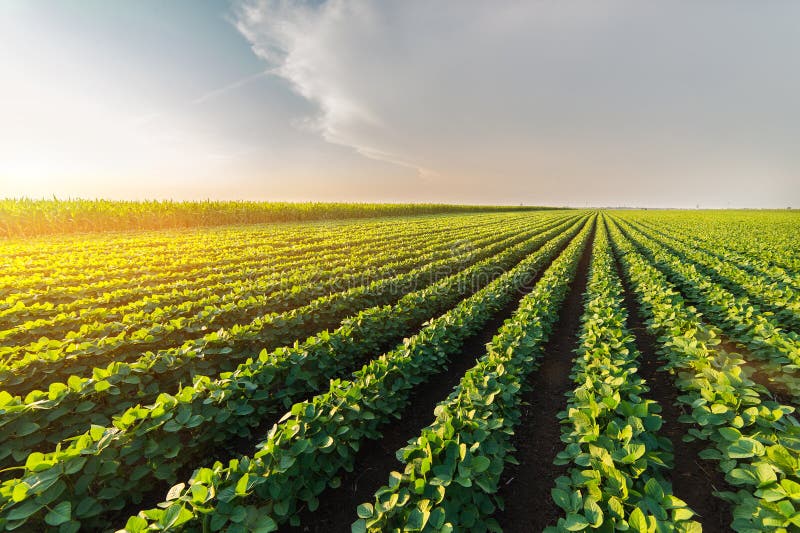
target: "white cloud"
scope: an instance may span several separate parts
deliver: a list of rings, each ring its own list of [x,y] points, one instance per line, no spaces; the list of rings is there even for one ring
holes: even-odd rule
[[[270,71],[289,81],[297,92],[318,106],[321,113],[312,120],[304,120],[304,125],[315,129],[330,143],[351,147],[363,156],[416,170],[423,177],[435,176],[436,172],[387,148],[380,140],[371,141],[369,137],[380,131],[387,132],[387,126],[351,86],[349,63],[335,57],[340,48],[330,46],[336,42],[357,46],[361,40],[377,37],[382,23],[377,12],[369,4],[335,1],[319,4],[279,1],[245,3],[237,9],[236,26],[251,43],[254,52],[275,68]]]
[[[249,0],[235,8],[235,24],[258,55],[299,94],[317,106],[318,115],[309,121],[327,142],[350,147],[364,156],[415,169],[441,191],[462,187],[487,187],[493,191],[491,202],[518,198],[580,203],[606,197],[614,203],[681,201],[675,190],[692,186],[721,203],[774,202],[776,189],[800,201],[798,187],[787,190],[800,165],[794,146],[800,115],[793,93],[800,89],[800,77],[780,64],[800,41],[790,21],[796,17],[797,6],[766,8],[734,3],[714,4],[615,2],[458,2],[335,0],[316,2]],[[682,203],[695,205],[695,193]]]

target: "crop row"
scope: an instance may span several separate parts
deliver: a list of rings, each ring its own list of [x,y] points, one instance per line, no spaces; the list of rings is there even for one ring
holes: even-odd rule
[[[181,357],[173,354],[171,366],[160,358],[153,358],[140,365],[111,364],[104,372],[96,368],[93,379],[70,378],[65,385],[51,386],[49,390],[31,393],[25,398],[5,396],[0,405],[5,413],[1,421],[4,427],[3,440],[6,456],[5,462],[24,459],[24,450],[36,450],[88,429],[88,424],[107,425],[113,415],[120,413],[133,402],[147,403],[168,388],[163,383],[173,382]],[[247,360],[235,371],[247,378],[257,367],[275,365],[276,376],[285,371],[287,363],[306,362],[309,354],[329,354],[365,338],[369,349],[381,344],[370,340],[377,334],[383,339],[390,337],[395,327],[404,336],[415,323],[430,316],[425,311],[439,309],[452,294],[463,294],[508,267],[508,260],[516,260],[574,224],[566,222],[543,232],[530,239],[501,251],[499,257],[490,252],[471,261],[475,266],[436,283],[429,288],[405,296],[393,307],[375,307],[347,321],[335,332],[322,334],[292,348],[278,348],[272,355],[263,349],[256,360]],[[219,387],[208,383],[215,373],[205,373],[210,377],[202,378],[201,368],[216,369],[213,364],[195,368],[195,387],[213,390]],[[314,382],[314,375],[297,376],[298,381]],[[187,368],[198,362],[186,357],[182,362]],[[190,354],[199,358],[207,355],[203,350]],[[245,391],[254,392],[252,383],[241,387]],[[264,376],[263,386],[267,385],[273,377]],[[342,361],[355,354],[341,353]],[[335,364],[325,370],[330,373],[335,368]],[[229,363],[230,353],[223,358]],[[223,375],[223,384],[230,378]]]
[[[328,486],[337,487],[341,470],[352,470],[356,452],[364,440],[380,438],[380,428],[398,414],[408,402],[414,390],[447,366],[448,359],[459,352],[464,342],[516,296],[558,251],[558,243],[551,241],[521,263],[434,321],[394,350],[368,363],[350,381],[333,380],[328,392],[296,405],[271,429],[252,457],[196,470],[187,488],[181,485],[171,491],[163,507],[140,512],[128,521],[126,528],[131,531],[140,530],[151,523],[158,527],[183,525],[189,529],[206,528],[213,530],[243,531],[261,528],[268,531],[277,524],[297,521],[296,508],[302,501],[312,512],[318,504],[318,497]]]
[[[396,220],[361,222],[346,221],[322,224],[314,224],[225,228],[192,232],[140,233],[59,239],[36,240],[31,242],[3,243],[3,264],[6,273],[0,278],[0,287],[9,288],[20,282],[26,287],[43,287],[49,284],[92,279],[86,277],[102,273],[117,279],[133,279],[159,271],[169,274],[179,270],[185,272],[211,265],[223,268],[233,263],[235,257],[250,258],[284,253],[299,247],[327,249],[343,235],[349,235],[355,242],[382,235],[389,237],[410,236],[428,231],[434,234],[455,226],[463,228],[474,227],[506,219],[520,219],[513,214],[508,216],[484,215],[406,219],[399,225]],[[66,260],[53,264],[53,257]]]
[[[84,353],[116,360],[126,360],[125,355],[175,346],[214,330],[248,322],[258,316],[286,311],[307,304],[316,298],[369,282],[394,276],[433,261],[451,257],[459,252],[449,237],[445,239],[425,241],[414,239],[399,245],[406,252],[397,253],[395,246],[388,245],[383,249],[358,248],[344,264],[314,262],[292,276],[278,275],[266,283],[255,284],[246,280],[230,280],[226,284],[229,290],[224,299],[217,296],[206,298],[188,295],[190,299],[173,306],[160,306],[152,311],[129,312],[116,322],[112,316],[103,315],[100,321],[91,322],[85,314],[80,315],[81,326],[79,331],[68,331],[47,323],[50,337],[21,345],[0,348],[0,358],[20,366],[32,358],[58,360],[68,357],[80,357]],[[474,247],[479,248],[525,228],[514,225],[498,235],[497,230],[475,235]]]
[[[650,221],[638,218],[634,220],[641,226],[656,232],[680,243],[696,247],[753,275],[774,281],[791,287],[795,290],[800,290],[800,273],[792,273],[757,256],[749,256],[728,246],[712,244],[688,233],[686,229],[682,231],[678,228],[672,227],[665,228]]]
[[[551,495],[564,514],[552,531],[600,530],[605,531],[629,530],[644,533],[651,531],[699,531],[699,524],[692,520],[693,513],[684,502],[675,496],[663,472],[672,467],[672,444],[657,434],[662,425],[661,408],[656,401],[646,398],[649,388],[637,372],[641,357],[626,326],[627,313],[623,305],[623,287],[617,275],[607,236],[605,223],[599,225],[594,244],[582,324],[581,337],[571,376],[576,386],[568,395],[567,411],[562,412],[562,440],[567,446],[557,455],[556,465],[570,465],[567,474],[558,478]]]
[[[321,334],[295,346],[279,348],[270,353],[264,351],[255,359],[248,359],[233,372],[215,380],[207,376],[196,376],[193,385],[182,389],[175,397],[161,392],[153,406],[131,408],[126,411],[109,409],[108,416],[115,413],[114,428],[132,431],[119,433],[113,439],[120,442],[133,441],[134,433],[144,437],[147,449],[151,440],[156,447],[148,452],[149,460],[180,442],[186,442],[180,460],[187,460],[189,448],[202,452],[205,444],[234,436],[250,436],[251,425],[297,397],[314,391],[329,379],[340,375],[370,353],[409,334],[425,320],[444,310],[555,236],[559,230],[549,231],[482,261],[425,289],[406,295],[393,306],[373,307],[348,320],[337,330]],[[89,429],[83,405],[91,398],[102,400],[102,393],[71,395],[66,394],[47,405],[26,403],[8,412],[17,420],[12,429],[36,424],[37,430],[21,437],[4,440],[13,455],[20,457],[27,450],[39,450],[48,442],[55,442]],[[205,433],[206,428],[196,428],[201,421],[225,421],[225,426]],[[185,427],[171,419],[177,413],[193,423]],[[90,404],[95,418],[104,411]],[[155,430],[166,426],[169,436]],[[185,429],[192,430],[185,435],[179,432]],[[168,468],[180,466],[173,461]]]
[[[374,501],[364,503],[356,509],[357,519],[352,525],[352,532],[376,531],[431,531],[498,530],[499,526],[491,516],[499,503],[495,496],[505,463],[513,460],[510,436],[520,417],[519,407],[525,376],[537,368],[542,347],[557,319],[559,307],[567,292],[591,233],[591,226],[587,226],[543,274],[531,292],[522,299],[513,317],[504,324],[487,347],[487,352],[464,377],[451,395],[437,406],[434,421],[396,455],[405,466],[404,472],[390,472],[388,484],[376,491]]]
[[[182,382],[194,372],[208,374],[233,369],[241,359],[266,347],[277,347],[337,325],[345,318],[363,308],[391,303],[404,294],[419,287],[421,283],[431,283],[440,277],[500,251],[506,246],[528,238],[536,229],[529,229],[527,233],[514,235],[477,251],[470,251],[426,264],[423,258],[414,259],[424,266],[393,277],[389,277],[318,298],[307,305],[282,313],[274,313],[258,317],[249,323],[207,334],[201,338],[188,341],[179,347],[145,353],[129,364],[137,368],[147,367],[151,373],[162,378],[162,386]],[[6,390],[14,394],[25,394],[35,387],[45,387],[54,382],[66,381],[68,377],[91,371],[98,381],[104,379],[103,373],[97,373],[98,365],[109,364],[108,358],[96,357],[89,351],[82,357],[68,357],[53,361],[40,354],[33,354],[31,361],[14,361],[0,376]],[[181,330],[177,325],[164,324],[165,333],[171,330]],[[121,351],[127,348],[123,339],[119,343]],[[132,349],[130,355],[136,356],[138,352]],[[129,365],[125,362],[116,361],[120,365]]]
[[[245,252],[217,250],[215,258],[188,269],[179,263],[171,267],[150,269],[141,276],[132,278],[120,277],[112,270],[110,277],[106,265],[85,266],[86,280],[81,283],[67,283],[63,280],[44,281],[42,289],[29,294],[18,288],[0,307],[1,324],[20,324],[24,321],[52,317],[90,307],[109,307],[125,305],[147,296],[163,296],[178,291],[199,289],[242,278],[254,278],[286,271],[304,264],[313,264],[325,256],[332,258],[343,258],[353,251],[352,244],[357,243],[356,251],[362,247],[383,248],[395,241],[399,247],[406,240],[447,238],[455,223],[445,220],[411,231],[405,227],[383,229],[377,228],[349,228],[337,235],[307,244],[298,243],[275,248],[265,243],[256,242]],[[67,260],[74,261],[74,257],[84,258],[87,252],[74,250]],[[176,251],[168,249],[159,253],[170,256]],[[215,249],[216,240],[202,245]],[[500,221],[491,221],[486,227],[497,227]],[[480,231],[480,228],[462,228],[468,235],[470,230]],[[56,256],[48,258],[51,262],[61,260]],[[190,250],[185,254],[191,257],[197,254]]]
[[[797,390],[800,385],[800,337],[794,332],[781,330],[768,315],[764,314],[744,296],[735,296],[713,280],[699,272],[696,266],[682,257],[671,253],[658,244],[640,233],[635,233],[626,225],[624,230],[633,243],[665,273],[671,281],[679,285],[697,308],[715,321],[730,338],[745,345],[751,355],[764,362],[763,368],[775,381],[784,385],[790,390]]]
[[[719,330],[705,323],[693,308],[688,306],[662,273],[648,262],[615,226],[611,228],[613,245],[619,254],[624,271],[646,315],[648,328],[659,339],[661,355],[676,374],[675,385],[684,393],[678,398],[688,413],[680,419],[690,425],[689,436],[707,441],[711,446],[700,455],[715,462],[729,484],[739,489],[719,494],[735,504],[732,526],[736,531],[745,533],[764,531],[787,531],[800,526],[800,511],[795,507],[800,499],[800,423],[793,415],[793,408],[768,399],[767,391],[747,378],[742,368],[744,361],[735,354],[719,349]]]
[[[382,232],[387,238],[423,236],[426,229],[434,235],[442,229],[432,224],[422,228],[400,227],[379,232],[377,227],[368,232],[361,228],[344,228],[340,235],[319,235],[315,238],[309,228],[299,229],[296,240],[287,234],[267,236],[256,232],[244,233],[226,242],[224,232],[207,235],[205,241],[197,242],[190,238],[178,238],[173,244],[160,247],[147,246],[140,250],[125,249],[109,258],[110,264],[104,264],[101,259],[109,250],[96,251],[68,249],[59,253],[55,252],[39,261],[27,261],[6,278],[9,293],[4,298],[4,304],[34,302],[41,299],[51,303],[69,303],[77,297],[84,298],[130,287],[146,286],[180,280],[185,276],[190,279],[199,279],[214,272],[235,269],[238,261],[247,266],[254,266],[275,256],[289,260],[305,252],[335,250],[335,244],[362,240],[364,245],[378,242]],[[65,259],[48,271],[46,261]],[[99,241],[110,245],[115,241]],[[114,262],[126,260],[119,265]]]
[[[767,212],[745,216],[740,213],[729,216],[722,216],[718,213],[710,212],[703,214],[674,212],[670,217],[659,214],[655,221],[672,232],[677,231],[684,235],[713,249],[728,249],[741,253],[754,260],[763,261],[770,265],[779,267],[795,275],[800,274],[800,260],[794,252],[796,248],[796,221],[781,214]]]
[[[67,331],[71,328],[76,329],[95,320],[130,323],[130,317],[142,312],[153,312],[183,303],[192,303],[201,310],[204,305],[230,300],[234,297],[248,297],[252,294],[262,294],[290,287],[294,284],[313,279],[313,273],[324,266],[328,271],[354,269],[363,266],[357,261],[363,261],[364,254],[382,256],[393,246],[409,246],[421,242],[418,236],[397,238],[395,242],[373,246],[368,242],[361,241],[356,249],[344,246],[333,249],[312,249],[296,255],[273,254],[267,260],[263,256],[252,262],[241,261],[225,269],[213,268],[213,275],[197,278],[188,274],[187,279],[193,280],[192,286],[184,286],[179,289],[172,283],[162,284],[166,292],[159,292],[157,287],[136,285],[139,290],[147,289],[149,293],[140,298],[109,307],[108,297],[101,303],[91,297],[81,299],[50,309],[56,316],[20,321],[34,312],[33,308],[24,308],[18,313],[6,317],[19,322],[17,326],[0,334],[5,341],[19,343],[18,337],[24,335],[31,337],[46,335],[52,336],[52,331]],[[460,228],[445,235],[433,236],[425,240],[431,245],[456,247],[459,237],[481,236],[496,228],[492,225],[481,230]],[[137,293],[133,291],[119,290],[115,294],[128,300]],[[40,304],[44,310],[48,304]]]
[[[654,234],[643,229],[637,224],[633,224],[632,228],[665,248],[666,250],[692,261],[699,271],[713,280],[735,296],[747,298],[760,308],[772,314],[771,319],[778,326],[784,329],[797,331],[800,326],[800,291],[795,290],[792,285],[783,281],[772,281],[762,276],[753,275],[745,271],[729,259],[718,257],[705,250],[689,246],[664,234]]]

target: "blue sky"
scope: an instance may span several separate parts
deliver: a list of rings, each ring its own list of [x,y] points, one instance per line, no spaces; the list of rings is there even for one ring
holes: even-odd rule
[[[782,207],[800,204],[800,100],[800,4],[792,2],[499,2],[235,1],[3,0],[0,13],[0,196],[67,196],[125,198],[405,201],[595,205]]]

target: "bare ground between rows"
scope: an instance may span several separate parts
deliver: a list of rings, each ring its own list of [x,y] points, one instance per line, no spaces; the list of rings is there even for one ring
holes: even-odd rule
[[[226,463],[233,458],[239,458],[252,455],[257,444],[262,441],[272,427],[284,413],[286,409],[279,407],[275,413],[264,418],[252,432],[252,436],[243,437],[239,436],[234,436],[218,444],[210,443],[202,465],[209,466],[218,461]],[[190,477],[199,465],[194,463],[189,463],[180,469],[172,482],[164,481],[156,488],[147,492],[141,503],[132,503],[115,515],[117,524],[143,509],[155,508],[158,503],[162,502],[166,493],[173,484]],[[383,353],[395,347],[402,340],[396,339],[382,343],[376,353]],[[345,376],[361,367],[363,361],[345,368],[340,375]]]
[[[566,407],[565,393],[573,387],[570,377],[583,309],[583,293],[587,284],[592,245],[595,228],[580,260],[577,271],[565,300],[560,309],[558,321],[543,349],[543,355],[539,369],[530,376],[527,382],[530,388],[523,393],[522,417],[511,442],[518,451],[514,454],[520,465],[507,465],[500,481],[499,496],[505,500],[505,510],[497,513],[496,518],[504,530],[510,533],[539,532],[549,525],[556,523],[561,512],[549,496],[556,478],[565,473],[565,467],[552,465],[556,455],[562,448],[560,424],[556,414]]]
[[[517,301],[508,306],[482,331],[466,343],[462,352],[453,358],[445,371],[433,377],[426,383],[420,385],[410,404],[402,413],[399,420],[394,420],[385,427],[382,439],[365,442],[359,450],[353,472],[343,474],[341,487],[334,490],[329,489],[320,496],[320,507],[314,513],[304,510],[300,513],[302,526],[296,528],[286,527],[286,531],[324,532],[349,531],[351,523],[356,520],[355,509],[359,504],[372,501],[375,491],[388,482],[388,474],[393,470],[402,471],[403,465],[396,459],[396,452],[434,420],[433,410],[439,402],[445,398],[458,383],[465,372],[475,364],[479,356],[484,353],[486,345],[516,307]]]
[[[319,498],[321,506],[313,513],[305,509],[300,511],[301,527],[286,526],[280,531],[321,533],[338,532],[349,532],[352,523],[357,519],[356,508],[361,503],[373,501],[375,492],[388,482],[388,476],[391,471],[402,471],[404,466],[396,457],[397,451],[419,435],[423,429],[434,421],[433,411],[438,403],[446,398],[464,375],[486,351],[486,346],[497,333],[506,320],[512,316],[524,294],[520,293],[491,319],[479,332],[467,339],[459,353],[450,359],[447,369],[417,387],[408,406],[401,413],[399,420],[394,420],[384,426],[382,439],[364,442],[357,455],[353,472],[343,474],[341,486],[336,489],[327,489]],[[528,285],[532,287],[548,267],[541,267]],[[566,247],[566,243],[559,248],[559,253]]]
[[[773,380],[772,378],[775,374],[771,371],[765,368],[764,362],[752,354],[746,346],[727,337],[723,336],[719,347],[726,352],[739,354],[745,361],[743,365],[748,376],[751,380],[765,388],[775,401],[785,405],[796,406],[799,404],[793,398],[792,391],[784,384]]]
[[[714,496],[713,491],[731,490],[721,472],[716,469],[713,462],[700,459],[698,454],[708,445],[702,441],[684,442],[683,438],[688,428],[678,419],[685,411],[677,399],[679,392],[668,372],[660,370],[662,363],[657,356],[657,340],[646,328],[639,303],[634,296],[628,281],[622,274],[619,259],[615,253],[615,266],[624,288],[624,304],[628,312],[627,327],[635,335],[635,344],[640,354],[639,373],[650,388],[648,397],[658,402],[662,409],[663,424],[658,434],[667,438],[673,444],[674,458],[674,468],[664,474],[672,483],[674,495],[687,503],[698,515],[704,531],[711,533],[732,531],[729,524],[733,518],[730,504]]]
[[[758,357],[754,356],[744,344],[724,335],[721,340],[720,348],[727,352],[737,353],[742,356],[745,361],[744,367],[748,373],[748,377],[758,384],[764,387],[773,397],[778,402],[787,405],[797,406],[798,402],[792,399],[793,394],[785,385],[771,379],[769,371],[765,370],[762,362]],[[696,298],[691,296],[678,284],[674,284],[676,289],[687,302],[696,307],[702,307],[702,303]],[[673,279],[674,272],[671,267],[666,267],[662,265],[654,265],[664,275],[669,279]],[[729,328],[707,315],[707,322],[725,333]],[[667,245],[663,245],[667,250],[680,256],[677,251]],[[620,228],[624,235],[631,237],[625,228]],[[756,310],[761,308],[756,304],[752,304]],[[705,277],[711,278],[703,273]]]
[[[224,461],[232,457],[238,457],[252,453],[254,444],[254,437],[236,437],[225,442],[216,447],[211,456],[216,460]],[[270,429],[284,413],[285,409],[278,409],[280,411],[265,419],[250,433],[257,436],[266,435]],[[372,351],[373,355],[378,354],[383,354],[393,349],[403,342],[403,336],[396,336],[381,344],[377,349]],[[370,357],[361,357],[351,365],[342,368],[336,376],[345,378],[360,368],[369,361]],[[413,322],[409,326],[409,330],[417,332],[431,317]],[[440,310],[437,316],[447,313],[458,305],[460,301],[447,306],[444,310]],[[475,287],[475,291],[463,297],[468,298],[483,287]],[[193,469],[189,469],[186,473],[188,478]],[[321,389],[326,391],[326,386]],[[534,279],[538,280],[539,275]]]
[[[252,455],[255,447],[284,413],[285,409],[279,408],[276,412],[260,421],[259,425],[251,431],[251,436],[240,437],[236,436],[227,439],[223,442],[216,444],[211,444],[205,455],[206,459],[202,463],[209,466],[218,461],[225,463],[232,458]],[[162,501],[165,494],[174,483],[162,482],[158,488],[148,491],[141,503],[132,503],[113,515],[115,519],[114,523],[118,523],[135,514],[140,510],[153,508]],[[198,465],[191,462],[179,470],[174,481],[188,479],[192,474]],[[402,342],[402,338],[398,337],[389,340],[381,345],[374,353],[385,353]],[[339,375],[346,376],[361,367],[366,362],[363,358],[347,368],[343,368]],[[420,429],[432,421],[432,414],[433,406],[425,415],[430,415],[425,424],[419,425]],[[418,330],[426,320],[420,320],[411,327]],[[543,268],[532,278],[534,282],[538,280],[545,268]],[[366,500],[356,502],[350,509],[354,514],[356,506]],[[324,500],[315,516],[324,511]],[[457,306],[457,302],[446,309],[442,314]],[[407,443],[403,441],[392,453]],[[559,252],[565,248],[565,244],[560,247]],[[444,398],[446,394],[439,397],[437,401]],[[386,476],[388,481],[388,474],[389,470],[385,470]],[[502,319],[495,330],[502,324]],[[515,300],[514,307],[519,302]],[[491,335],[484,343],[491,339]]]

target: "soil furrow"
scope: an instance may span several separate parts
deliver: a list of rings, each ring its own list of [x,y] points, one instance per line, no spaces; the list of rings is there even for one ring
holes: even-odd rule
[[[462,357],[453,358],[456,364],[466,365],[456,376],[455,381],[448,385],[445,376],[448,372],[435,376],[425,387],[426,392],[434,397],[432,407],[421,412],[412,411],[424,417],[424,421],[414,426],[420,430],[433,420],[432,412],[437,402],[445,398],[467,369],[474,365],[477,356],[485,353],[484,344],[490,340],[494,333],[490,333],[486,340],[474,346],[473,354],[468,352],[474,339],[468,339],[463,352],[472,358],[462,363]],[[210,444],[206,454],[208,464],[218,461],[225,463],[231,458],[246,456],[253,452],[255,444],[261,441],[261,437],[245,436],[232,436],[219,443]],[[165,485],[156,490],[149,491],[145,496],[142,503],[131,504],[118,513],[121,519],[134,514],[140,509],[154,507],[161,501],[169,485]],[[261,423],[249,434],[257,436],[264,436],[285,412],[280,408],[276,413],[264,418]],[[381,344],[370,353],[377,354],[386,353],[402,342],[402,338],[393,338]],[[505,309],[497,315],[503,317],[492,331],[491,324],[484,330],[495,332],[506,318],[515,310],[523,294],[521,291],[518,298],[508,305],[512,307],[507,314]],[[372,493],[388,480],[383,479],[365,499],[356,502],[345,511],[349,513],[347,525],[354,520],[355,509],[357,505],[371,499]],[[325,499],[329,493],[341,492],[329,490],[321,500],[321,504],[313,519],[306,518],[300,523],[312,522],[319,516],[324,515],[327,507]],[[198,465],[186,464],[178,473],[177,479],[189,478]],[[344,369],[339,375],[344,377],[362,366],[367,361],[363,359]],[[394,452],[417,434],[410,434],[391,450],[391,457],[394,462]],[[543,267],[526,282],[532,287],[547,267]],[[379,474],[388,479],[388,474],[395,466],[393,462],[391,467]],[[443,314],[457,306],[457,301],[438,314]],[[556,250],[559,255],[566,247],[569,242],[565,242]],[[361,450],[373,446],[373,441],[368,441]],[[415,328],[421,328],[424,321],[420,320],[415,323]],[[485,286],[489,280],[481,280],[480,287]],[[345,512],[334,507],[332,512]],[[335,531],[333,530],[320,529],[320,531]],[[474,292],[480,289],[475,285]],[[484,332],[475,335],[476,339]],[[402,418],[404,425],[407,418]],[[439,386],[440,381],[445,385]]]
[[[775,401],[787,405],[797,405],[792,396],[792,392],[785,384],[773,380],[776,370],[771,370],[767,368],[766,362],[753,355],[747,347],[743,344],[735,341],[723,335],[719,347],[727,353],[737,353],[746,362],[742,365],[746,370],[748,376],[751,380],[765,388]]]
[[[396,456],[397,452],[434,420],[433,412],[437,404],[448,396],[464,375],[486,351],[486,346],[504,323],[515,312],[524,293],[520,292],[513,300],[497,313],[487,325],[466,341],[459,354],[451,358],[448,368],[418,387],[399,419],[384,426],[382,439],[364,442],[358,453],[353,471],[342,476],[341,486],[334,490],[329,489],[319,497],[320,505],[316,511],[303,510],[300,515],[301,524],[298,528],[284,527],[281,531],[325,533],[332,532],[349,532],[352,522],[357,519],[355,509],[359,504],[372,501],[376,491],[388,482],[388,475],[392,470],[401,471],[403,466]],[[526,286],[533,287],[547,269],[551,260],[547,266],[542,267]],[[567,247],[567,241],[558,249],[558,255]]]
[[[698,514],[704,530],[710,533],[732,531],[729,525],[732,519],[732,511],[729,504],[713,495],[714,490],[730,490],[723,475],[711,461],[700,460],[699,453],[708,445],[702,441],[683,442],[683,436],[688,432],[686,424],[679,422],[680,415],[684,413],[683,406],[677,402],[678,390],[669,374],[659,368],[662,364],[657,355],[657,342],[655,336],[649,333],[643,320],[639,303],[634,296],[628,281],[623,274],[618,257],[615,253],[615,264],[624,289],[624,304],[628,312],[627,327],[635,335],[635,344],[640,354],[639,374],[644,378],[650,390],[648,397],[658,402],[662,409],[663,424],[658,435],[668,438],[672,444],[674,453],[674,468],[665,475],[673,484],[673,494],[684,501]]]
[[[523,393],[522,417],[511,442],[517,450],[514,456],[520,465],[507,464],[501,479],[499,494],[505,502],[505,510],[496,516],[504,531],[517,533],[542,531],[545,527],[556,523],[561,511],[551,499],[550,493],[555,484],[555,479],[566,472],[565,467],[552,465],[556,454],[562,450],[561,429],[557,414],[566,407],[565,395],[573,386],[570,375],[575,354],[583,310],[583,294],[587,284],[594,229],[581,258],[569,292],[560,310],[557,323],[544,347],[540,366],[528,379],[528,389]]]

